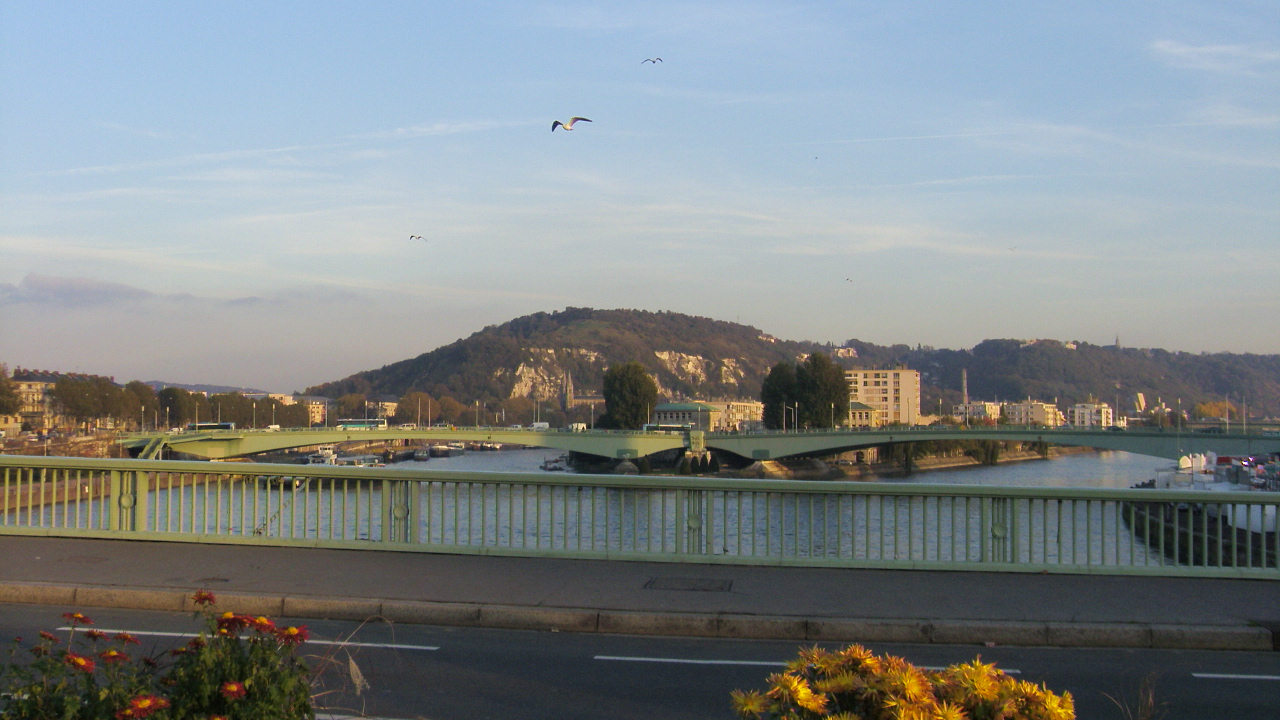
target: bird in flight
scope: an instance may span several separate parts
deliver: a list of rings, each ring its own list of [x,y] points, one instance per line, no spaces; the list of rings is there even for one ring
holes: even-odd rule
[[[553,121],[551,129],[553,133],[558,127],[562,127],[567,131],[571,131],[575,123],[579,121],[592,122],[590,119],[582,117],[573,117],[567,124],[557,120]]]
[[[656,64],[664,61],[659,56],[655,58],[649,58],[642,61],[642,64],[647,63],[651,63]]]
[[[413,235],[412,235],[408,237],[411,240],[424,240],[423,236]]]

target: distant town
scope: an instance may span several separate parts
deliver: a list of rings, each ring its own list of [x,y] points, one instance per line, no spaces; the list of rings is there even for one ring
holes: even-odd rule
[[[17,397],[16,411],[0,415],[0,430],[11,439],[23,434],[88,434],[96,431],[174,429],[196,421],[230,423],[246,428],[333,426],[344,418],[379,419],[398,425],[442,424],[500,426],[552,422],[592,427],[604,409],[605,399],[601,394],[575,394],[570,379],[560,397],[541,403],[520,397],[506,403],[467,403],[412,391],[400,397],[351,395],[333,398],[312,395],[241,391],[219,393],[170,387],[156,389],[137,380],[120,387],[112,378],[16,368],[9,380]],[[831,409],[831,426],[870,428],[944,423],[1125,428],[1134,425],[1244,421],[1243,411],[1224,401],[1184,409],[1158,398],[1152,402],[1141,393],[1111,403],[1101,400],[1060,407],[1056,402],[1030,398],[1019,400],[982,400],[969,398],[967,376],[962,381],[962,401],[949,407],[921,408],[921,372],[901,366],[888,369],[852,369],[843,371],[848,388],[847,407]],[[765,404],[756,398],[724,400],[673,399],[657,402],[649,412],[652,424],[716,432],[752,432],[766,429]],[[782,412],[782,425],[771,429],[795,429],[795,413]]]

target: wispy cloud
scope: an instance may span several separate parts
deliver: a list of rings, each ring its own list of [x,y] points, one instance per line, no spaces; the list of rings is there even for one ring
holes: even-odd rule
[[[353,139],[405,139],[487,131],[501,128],[527,126],[541,123],[542,120],[508,121],[477,120],[479,121],[449,122],[439,122],[422,124],[356,135],[352,136]]]
[[[188,166],[285,155],[292,152],[323,150],[340,148],[351,144],[339,142],[308,145],[294,145],[270,148],[232,150],[213,153],[197,153],[139,162],[86,166],[45,173],[41,175],[82,175],[103,174],[170,167]]]
[[[82,277],[57,277],[33,274],[27,274],[19,284],[0,284],[0,305],[35,305],[65,307],[99,307],[152,298],[153,293],[124,284]]]
[[[1256,75],[1280,67],[1280,51],[1252,46],[1233,44],[1203,45],[1192,45],[1172,40],[1161,40],[1152,43],[1149,48],[1165,62],[1175,67],[1227,74]]]

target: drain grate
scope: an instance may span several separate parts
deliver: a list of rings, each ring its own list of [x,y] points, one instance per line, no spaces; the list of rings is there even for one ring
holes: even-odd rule
[[[651,579],[644,585],[645,589],[681,591],[718,592],[730,592],[733,580],[694,578],[668,577],[656,577]]]

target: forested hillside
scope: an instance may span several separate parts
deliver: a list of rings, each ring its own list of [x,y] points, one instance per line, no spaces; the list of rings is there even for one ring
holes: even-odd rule
[[[599,393],[603,371],[612,364],[637,360],[653,373],[664,396],[708,399],[740,397],[758,399],[761,381],[775,363],[816,351],[835,353],[833,345],[776,339],[751,326],[668,312],[569,308],[561,312],[537,313],[484,329],[471,336],[419,356],[308,389],[308,393],[336,397],[349,393],[399,396],[413,390],[470,401],[522,397],[546,400],[561,398],[569,377],[578,396]],[[900,364],[923,372],[923,412],[935,411],[940,399],[944,407],[960,400],[962,370],[967,370],[970,398],[987,400],[1032,398],[1066,405],[1091,399],[1128,404],[1136,393],[1144,393],[1149,404],[1161,399],[1172,407],[1179,398],[1188,411],[1197,403],[1230,401],[1238,407],[1247,401],[1251,415],[1280,415],[1280,355],[1204,354],[1054,341],[987,340],[968,350],[954,350],[902,345],[880,346],[854,339],[843,344],[847,357],[833,358],[843,366],[888,367]]]

